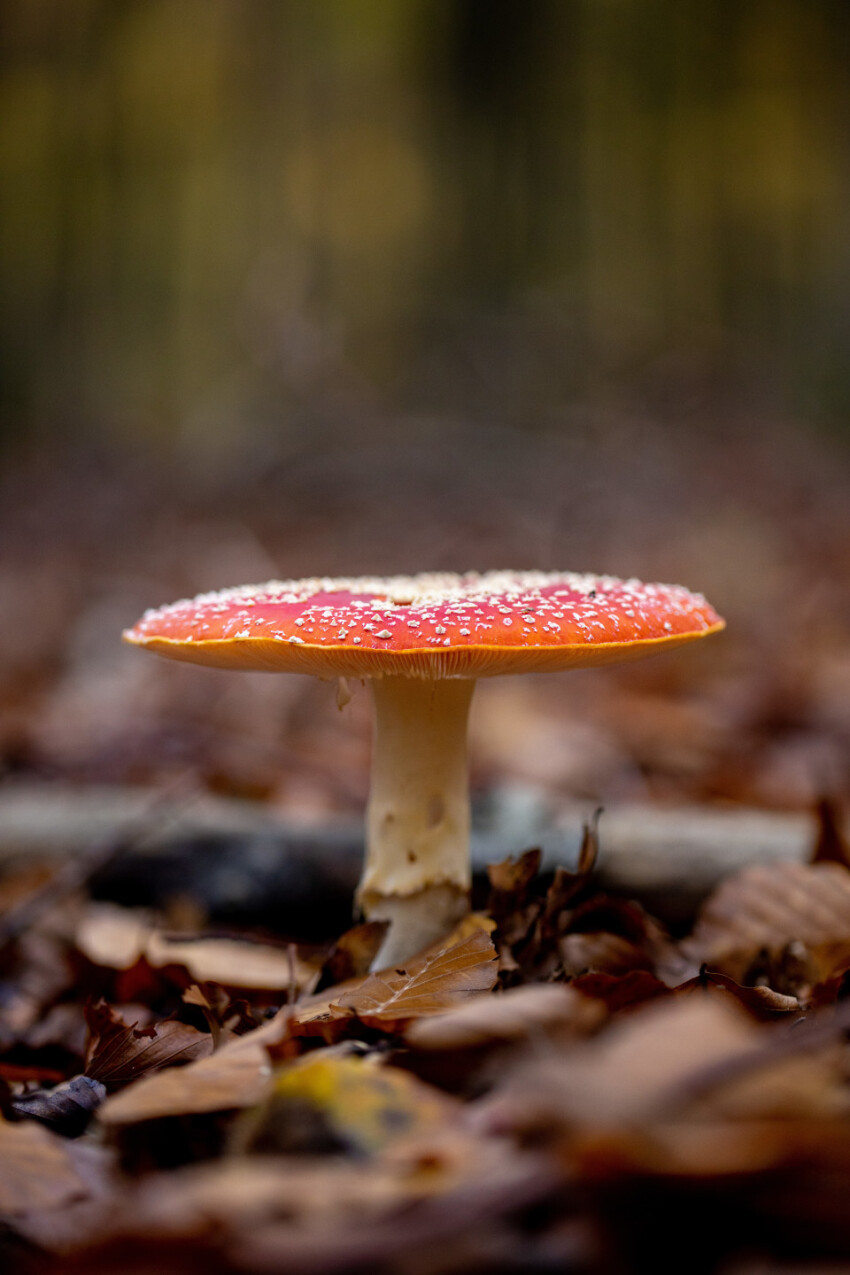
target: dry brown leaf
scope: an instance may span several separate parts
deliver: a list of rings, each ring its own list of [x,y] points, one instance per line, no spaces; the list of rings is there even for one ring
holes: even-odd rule
[[[86,958],[96,965],[109,969],[124,970],[132,968],[143,956],[147,940],[152,931],[151,923],[142,915],[111,904],[93,903],[87,906],[77,926],[74,937],[78,948]]]
[[[823,1020],[808,1035],[755,1025],[731,1000],[713,997],[672,997],[622,1021],[588,1043],[578,1044],[556,1061],[543,1058],[514,1073],[501,1092],[484,1104],[481,1113],[486,1130],[555,1138],[563,1154],[581,1171],[596,1176],[628,1172],[721,1174],[759,1170],[795,1157],[801,1145],[799,1131],[809,1120],[828,1132],[836,1118],[847,1114],[848,1104],[842,1064],[841,1024]]]
[[[10,979],[7,963],[0,1026],[0,1049],[4,1050],[14,1043],[27,1040],[42,1029],[49,1008],[62,998],[74,985],[74,974],[69,960],[64,937],[34,928],[20,937],[16,943],[17,957],[15,964],[18,973]]]
[[[199,1007],[207,1022],[215,1050],[234,1037],[255,1029],[259,1025],[246,999],[232,999],[227,991],[218,984],[208,982],[203,984],[193,984],[183,991],[182,999],[185,1004]]]
[[[515,1073],[505,1087],[504,1096],[492,1100],[498,1130],[506,1128],[501,1115],[509,1113],[508,1128],[551,1128],[554,1122],[568,1127],[617,1126],[659,1118],[671,1102],[676,1101],[687,1078],[711,1065],[758,1050],[761,1030],[740,1009],[714,999],[668,997],[624,1018],[590,1042],[577,1043],[559,1057],[532,1062]]]
[[[75,934],[78,948],[94,965],[125,971],[144,959],[156,971],[175,965],[187,970],[190,982],[212,982],[231,988],[303,993],[316,983],[317,970],[300,959],[292,947],[282,948],[241,939],[202,936],[189,938],[176,938],[159,931],[143,918],[125,909],[107,904],[90,904]]]
[[[472,911],[465,914],[448,934],[419,953],[416,959],[434,956],[460,943],[475,934],[482,933],[492,935],[496,928],[496,922],[487,912]]]
[[[647,950],[642,962],[650,967],[653,942],[664,937],[660,927],[648,918],[639,906],[601,895],[579,903],[589,884],[598,853],[598,821],[601,811],[597,810],[585,824],[576,872],[557,867],[547,888],[531,874],[539,870],[540,852],[529,852],[516,864],[510,860],[489,870],[492,885],[490,907],[498,921],[497,939],[500,955],[500,971],[503,986],[516,984],[518,975],[529,981],[539,982],[559,978],[563,962],[558,940],[568,931],[609,933],[630,940]],[[572,973],[588,967],[575,951],[567,960]]]
[[[636,970],[652,970],[653,966],[650,956],[634,943],[616,934],[604,932],[587,933],[568,933],[559,939],[558,948],[564,973],[569,978],[588,972],[604,972],[614,975],[621,975]]]
[[[695,1088],[699,1091],[693,1107],[694,1114],[701,1118],[704,1112],[738,1121],[769,1120],[779,1121],[832,1120],[846,1117],[850,1108],[842,1066],[841,1045],[837,1042],[830,1046],[813,1049],[810,1053],[784,1054],[779,1050],[773,1058],[767,1049],[755,1066],[742,1068],[740,1074],[719,1075],[715,1083],[710,1070],[695,1079]],[[684,1099],[690,1097],[687,1083],[684,1087]]]
[[[630,1009],[669,994],[670,989],[650,971],[639,969],[617,976],[604,971],[592,972],[576,976],[570,985],[582,995],[602,1002],[610,1014]]]
[[[348,930],[336,941],[324,962],[316,989],[334,986],[349,979],[366,975],[380,947],[389,925],[388,921],[367,921]]]
[[[850,956],[850,872],[832,862],[813,865],[784,863],[751,867],[725,880],[703,905],[692,935],[680,944],[684,957],[698,965],[705,964],[741,982],[761,952],[777,954],[791,942],[803,943],[813,955],[820,949],[835,951],[835,945],[845,945]],[[818,978],[827,978],[833,969],[817,969]]]
[[[155,969],[177,964],[185,968],[195,983],[213,982],[229,988],[266,990],[288,994],[298,995],[314,986],[317,976],[317,970],[299,959],[292,945],[282,948],[237,939],[206,937],[178,940],[153,931],[146,946],[145,957]]]
[[[119,1126],[159,1117],[230,1110],[254,1105],[265,1097],[271,1084],[272,1070],[266,1046],[277,1044],[286,1035],[288,1011],[283,1010],[264,1026],[231,1041],[209,1056],[180,1068],[171,1068],[143,1078],[106,1100],[98,1113],[99,1122],[108,1126]]]
[[[271,1068],[267,1052],[259,1045],[250,1044],[232,1053],[227,1045],[215,1054],[183,1069],[170,1069],[145,1078],[106,1101],[98,1113],[101,1124],[115,1126],[169,1116],[229,1110],[252,1105],[264,1098],[270,1082]],[[237,1044],[244,1045],[246,1038],[240,1038]]]
[[[306,998],[297,1006],[291,1021],[291,1034],[297,1037],[318,1036],[329,1042],[342,1038],[355,1021],[355,1017],[352,1012],[341,1007],[337,999],[342,989],[353,989],[359,987],[365,978],[352,980],[324,993]]]
[[[836,1004],[847,999],[850,988],[850,975],[847,968],[848,962],[839,962],[836,973],[814,985],[811,989],[806,1002],[806,1010],[812,1010],[822,1008]]]
[[[142,1028],[127,1023],[103,1001],[86,1007],[85,1014],[90,1036],[86,1052],[86,1075],[103,1083],[108,1090],[114,1090],[163,1067],[188,1063],[211,1054],[213,1046],[212,1036],[177,1020],[167,1020]]]
[[[466,937],[447,947],[433,948],[408,963],[405,969],[387,970],[336,988],[331,994],[309,1000],[297,1009],[290,1022],[293,1035],[337,1035],[355,1020],[383,1031],[400,1031],[418,1017],[443,1012],[471,995],[491,990],[497,978],[496,953],[488,933],[480,920]]]
[[[673,989],[676,995],[717,995],[730,997],[760,1020],[771,1021],[779,1016],[801,1012],[801,1005],[796,997],[785,995],[764,986],[743,986],[725,975],[707,970]]]
[[[565,1031],[584,1034],[593,1030],[605,1016],[602,1008],[563,984],[551,985],[541,984],[512,988],[502,994],[476,998],[445,1013],[419,1019],[410,1025],[405,1034],[406,1041],[415,1048],[428,1051],[449,1051],[536,1038],[542,1034]]]
[[[551,1245],[538,1264],[535,1243],[513,1219],[550,1198],[556,1181],[554,1170],[533,1153],[470,1139],[466,1154],[456,1150],[451,1158],[443,1154],[445,1138],[416,1146],[408,1157],[395,1145],[375,1165],[393,1183],[394,1203],[370,1208],[363,1183],[364,1206],[357,1208],[346,1185],[305,1214],[253,1229],[240,1238],[239,1255],[251,1270],[286,1275],[339,1271],[478,1271],[519,1271],[539,1266],[553,1268]],[[558,1261],[558,1269],[570,1269],[572,1260]]]
[[[538,847],[525,852],[516,860],[510,857],[499,863],[487,865],[487,873],[491,888],[487,904],[487,913],[495,919],[501,948],[522,941],[536,918],[539,910],[539,902],[533,898],[533,889],[542,861],[542,852]]]
[[[503,939],[515,942],[530,920],[537,919],[545,931],[551,929],[557,917],[584,888],[594,868],[599,850],[598,823],[601,810],[596,810],[585,823],[575,873],[560,867],[556,869],[553,880],[544,899],[538,899],[533,913],[526,918],[523,913],[534,893],[533,887],[540,870],[543,852],[536,848],[527,851],[516,860],[509,858],[500,863],[489,865],[487,871],[491,889],[488,911],[498,918]]]
[[[371,976],[358,988],[340,997],[340,1006],[356,1015],[366,1025],[389,1031],[400,1031],[412,1021],[425,1015],[438,1014],[470,996],[490,991],[497,978],[496,953],[488,934],[481,930],[476,930],[464,940],[440,951],[417,958],[405,969],[385,971]]]
[[[65,1140],[38,1124],[30,1121],[12,1125],[0,1117],[0,1215],[15,1216],[41,1209],[57,1208],[86,1195],[89,1189],[75,1164],[73,1153]]]
[[[570,914],[568,924],[568,934],[607,934],[620,937],[636,945],[649,956],[664,950],[669,941],[669,937],[663,927],[637,902],[602,893],[594,895],[577,906]]]
[[[812,1137],[795,1123],[756,1119],[738,1121],[718,1120],[663,1120],[654,1122],[650,1129],[627,1128],[579,1133],[570,1144],[570,1158],[582,1174],[595,1181],[632,1175],[665,1177],[698,1177],[703,1183],[710,1178],[732,1178],[737,1185],[744,1175],[774,1170],[812,1150]],[[816,1275],[807,1266],[805,1275]]]
[[[296,1217],[303,1222],[315,1219],[325,1226],[328,1218],[380,1212],[415,1194],[396,1171],[388,1171],[379,1166],[327,1158],[323,1161],[249,1155],[159,1174],[143,1181],[115,1226],[133,1234],[139,1225],[163,1235],[194,1235],[210,1226],[238,1232],[279,1216]]]
[[[491,887],[491,895],[488,911],[502,916],[506,909],[513,910],[525,902],[529,888],[539,872],[542,859],[542,851],[538,847],[526,851],[517,859],[510,857],[501,862],[487,865],[487,874]]]
[[[829,797],[823,797],[817,803],[816,812],[818,827],[818,835],[811,861],[815,863],[833,862],[850,869],[850,846],[844,821],[837,803]]]
[[[237,1270],[289,1272],[395,1269],[403,1253],[405,1264],[438,1233],[444,1244],[467,1234],[471,1223],[490,1228],[493,1220],[551,1189],[553,1174],[536,1156],[444,1126],[428,1137],[398,1141],[380,1155],[361,1160],[339,1157],[312,1158],[265,1155],[237,1156],[148,1176],[130,1185],[91,1238],[117,1241],[103,1269],[96,1263],[105,1250],[97,1248],[90,1266],[87,1252],[78,1255],[74,1270],[125,1270],[128,1241],[148,1270],[158,1256],[169,1270],[183,1251],[196,1259],[198,1269],[219,1269],[223,1242]],[[420,1219],[414,1209],[429,1209]],[[197,1247],[182,1249],[178,1241]]]

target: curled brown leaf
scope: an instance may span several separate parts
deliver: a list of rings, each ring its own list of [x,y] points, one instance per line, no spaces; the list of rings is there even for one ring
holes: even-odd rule
[[[762,953],[777,956],[793,941],[807,949],[810,961],[808,976],[813,982],[830,976],[839,960],[850,957],[850,872],[835,863],[808,864],[782,863],[751,867],[726,879],[703,905],[692,935],[680,945],[685,958],[698,965],[705,964],[741,982]]]
[[[119,1126],[162,1117],[230,1110],[253,1105],[265,1096],[271,1081],[271,1066],[267,1047],[276,1044],[285,1037],[288,1011],[283,1010],[265,1025],[229,1042],[213,1053],[181,1068],[169,1068],[144,1077],[105,1101],[98,1114],[101,1123],[108,1126]]]
[[[85,1008],[89,1037],[86,1053],[86,1076],[102,1083],[108,1091],[114,1091],[154,1071],[179,1064],[185,1064],[212,1053],[213,1041],[211,1036],[186,1023],[170,1019],[141,1028],[127,1022],[102,1000]]]

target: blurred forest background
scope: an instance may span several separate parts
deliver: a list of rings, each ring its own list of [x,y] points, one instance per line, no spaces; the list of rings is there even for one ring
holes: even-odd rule
[[[850,6],[838,0],[282,0],[6,0],[0,15],[0,369],[0,756],[6,774],[148,781],[185,765],[230,791],[266,793],[301,811],[360,804],[365,793],[369,714],[360,696],[341,719],[328,689],[303,682],[171,667],[120,647],[119,633],[144,607],[213,587],[291,575],[508,567],[584,569],[673,580],[704,591],[730,622],[728,637],[624,672],[509,681],[481,692],[473,730],[481,786],[496,772],[579,797],[693,797],[801,807],[850,787]]]

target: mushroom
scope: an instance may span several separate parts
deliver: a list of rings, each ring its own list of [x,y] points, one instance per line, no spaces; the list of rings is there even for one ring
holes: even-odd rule
[[[431,574],[408,577],[282,581],[206,594],[149,612],[123,636],[129,642],[174,659],[226,668],[310,673],[321,678],[368,678],[374,697],[376,726],[367,821],[365,864],[356,896],[365,916],[391,922],[375,968],[402,962],[447,932],[468,908],[470,823],[466,745],[468,715],[476,678],[611,663],[650,654],[721,630],[725,624],[703,598],[680,587],[572,573],[492,572],[484,574]]]

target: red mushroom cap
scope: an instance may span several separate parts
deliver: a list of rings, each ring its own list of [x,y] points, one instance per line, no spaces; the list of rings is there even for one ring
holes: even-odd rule
[[[573,573],[493,572],[482,574],[431,574],[409,577],[281,581],[207,594],[147,612],[124,639],[172,658],[226,668],[310,673],[320,677],[478,677],[611,663],[672,647],[723,629],[724,622],[703,598],[681,587]]]

